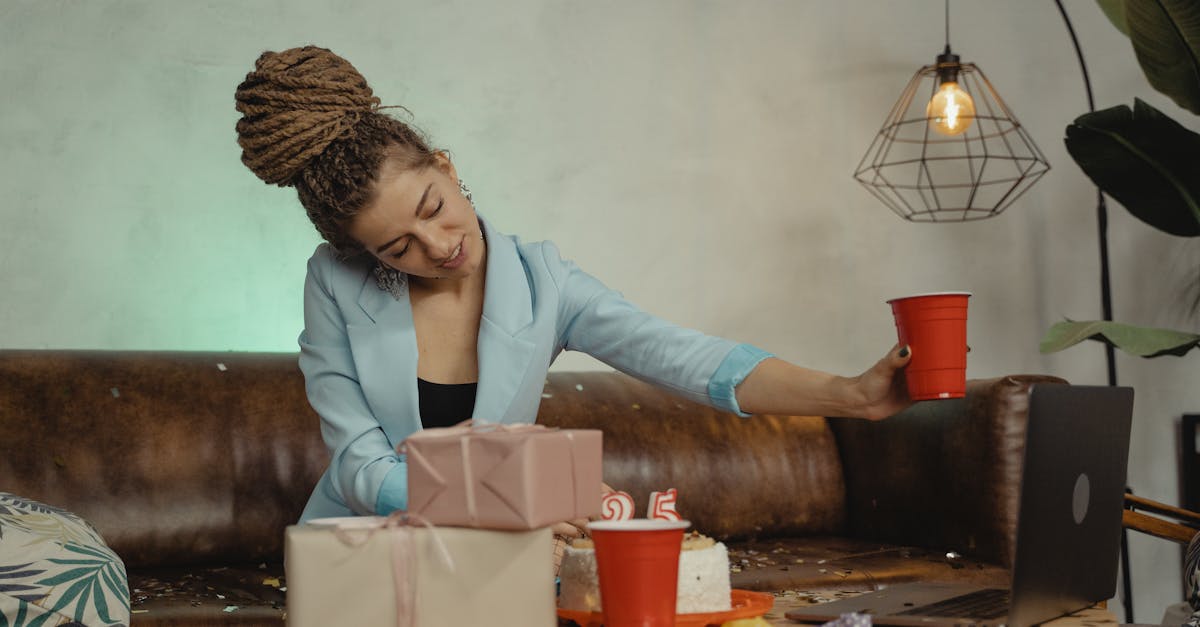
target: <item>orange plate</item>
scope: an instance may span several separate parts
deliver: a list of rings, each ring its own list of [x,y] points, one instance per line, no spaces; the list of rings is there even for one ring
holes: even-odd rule
[[[762,616],[773,607],[774,599],[773,594],[737,589],[732,589],[731,594],[731,609],[717,612],[676,614],[676,627],[705,627],[709,625],[719,625],[730,620]],[[559,608],[556,614],[561,618],[571,620],[583,627],[598,627],[602,625],[603,615],[599,612],[590,612],[579,610],[571,610]]]

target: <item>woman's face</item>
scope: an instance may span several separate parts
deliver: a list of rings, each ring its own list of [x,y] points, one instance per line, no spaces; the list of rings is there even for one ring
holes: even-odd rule
[[[483,263],[485,247],[479,222],[472,206],[459,190],[456,173],[448,158],[439,153],[435,165],[427,168],[402,170],[391,162],[385,162],[378,181],[375,198],[360,211],[350,224],[348,232],[372,254],[386,265],[414,277],[446,279],[463,279],[474,273]]]

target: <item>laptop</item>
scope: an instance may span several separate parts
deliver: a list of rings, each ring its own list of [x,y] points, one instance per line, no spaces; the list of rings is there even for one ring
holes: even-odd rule
[[[1046,384],[1031,387],[1016,540],[1016,552],[1010,588],[998,589],[954,583],[903,583],[851,598],[790,610],[784,616],[798,622],[827,622],[847,613],[870,614],[873,624],[902,626],[957,625],[1028,627],[1092,606],[1115,595],[1120,535],[1133,401],[1132,388]]]

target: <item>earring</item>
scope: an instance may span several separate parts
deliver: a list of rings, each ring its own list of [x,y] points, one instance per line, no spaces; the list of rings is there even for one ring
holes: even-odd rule
[[[471,192],[464,182],[459,178],[458,183],[460,191],[470,204],[474,207],[474,205]]]
[[[379,260],[373,271],[378,289],[387,292],[392,295],[395,300],[400,301],[405,297],[407,286],[407,274],[386,266]]]
[[[475,206],[473,201],[471,192],[462,179],[458,179],[459,190],[471,205],[474,210]],[[480,239],[482,242],[485,238],[483,233],[482,224],[480,225]]]

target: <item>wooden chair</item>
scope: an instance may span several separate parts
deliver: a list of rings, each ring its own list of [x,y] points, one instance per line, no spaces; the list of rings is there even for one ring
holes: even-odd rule
[[[1125,507],[1123,514],[1123,527],[1185,545],[1185,556],[1183,568],[1183,577],[1188,604],[1193,613],[1191,619],[1183,624],[1188,625],[1200,623],[1200,513],[1167,505],[1148,499],[1130,494],[1125,494]]]
[[[1200,513],[1166,505],[1152,500],[1126,493],[1125,498],[1126,509],[1123,513],[1123,527],[1186,545],[1193,541],[1200,529]],[[1173,518],[1176,522],[1142,512]]]

